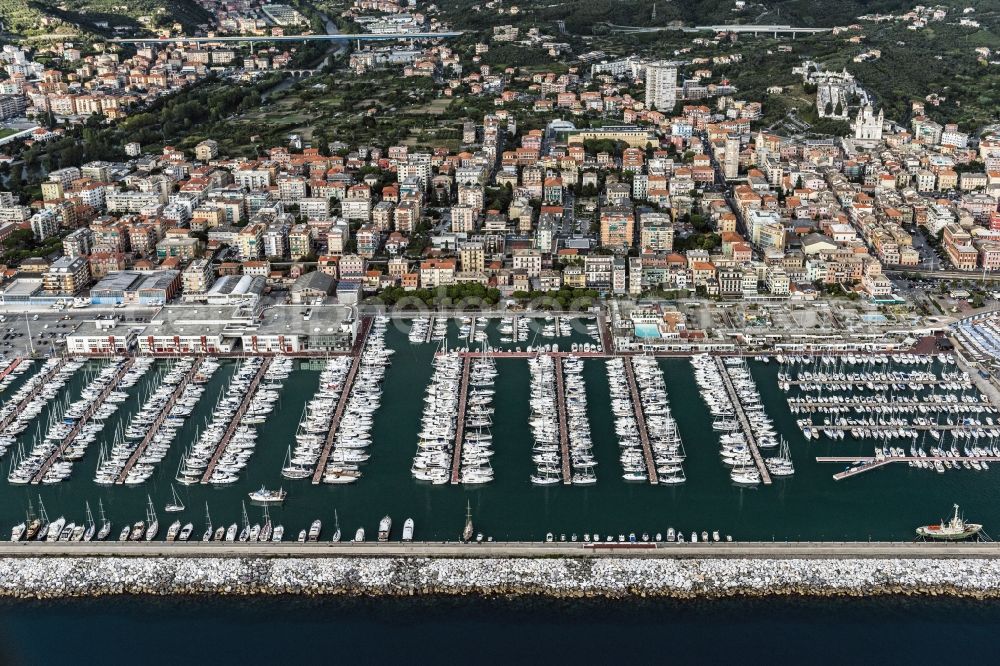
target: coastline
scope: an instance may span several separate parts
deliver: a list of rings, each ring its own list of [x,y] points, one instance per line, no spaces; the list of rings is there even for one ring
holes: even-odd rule
[[[640,558],[618,557],[594,558],[500,558],[328,557],[324,558],[212,557],[0,557],[0,597],[18,599],[52,599],[117,595],[338,596],[541,596],[566,599],[594,597],[611,599],[642,598],[713,599],[736,597],[801,596],[833,597],[904,596],[946,596],[981,599],[1000,598],[1000,560],[989,558]]]

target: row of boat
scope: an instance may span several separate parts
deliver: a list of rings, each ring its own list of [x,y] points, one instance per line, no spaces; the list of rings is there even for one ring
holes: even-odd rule
[[[377,317],[373,323],[360,356],[358,368],[338,424],[332,448],[322,475],[322,482],[330,484],[346,484],[356,482],[361,476],[359,465],[367,460],[369,456],[367,449],[372,443],[371,432],[374,414],[381,404],[382,382],[394,351],[385,345],[385,335],[389,319],[385,317]]]
[[[293,360],[288,357],[277,357],[267,360],[261,357],[248,357],[240,361],[226,389],[221,393],[212,413],[212,419],[201,431],[197,439],[186,451],[177,472],[176,479],[180,484],[191,485],[205,480],[215,485],[228,485],[236,482],[256,448],[257,433],[256,425],[262,423],[279,399],[283,380],[291,373]],[[214,459],[215,463],[210,474],[209,469]]]
[[[117,433],[110,449],[102,448],[95,474],[95,482],[102,485],[116,484],[125,472],[123,483],[127,485],[140,485],[151,477],[157,466],[163,460],[176,436],[204,392],[204,384],[221,365],[215,358],[205,358],[188,382],[184,383],[194,369],[196,361],[190,357],[172,360],[165,369],[158,373],[157,382],[136,413],[132,415],[124,429]],[[126,473],[129,461],[144,442],[146,445]],[[179,395],[174,394],[183,383],[184,385]]]
[[[0,381],[0,394],[4,393],[10,386],[17,382],[20,377],[33,367],[34,359],[12,359],[5,369],[6,373]]]
[[[345,384],[352,364],[352,359],[345,356],[338,356],[327,359],[319,377],[319,385],[316,392],[304,407],[296,432],[294,448],[288,450],[281,474],[285,479],[303,479],[311,476],[320,458],[324,446],[332,426],[336,408],[345,388]],[[367,454],[362,451],[357,454],[367,460]]]
[[[126,389],[135,385],[154,364],[153,357],[140,357],[130,361],[123,359],[113,361],[102,367],[83,389],[79,399],[67,405],[61,403],[51,414],[49,427],[44,437],[35,437],[31,449],[12,466],[8,479],[12,484],[27,484],[40,475],[43,484],[59,483],[69,478],[75,461],[82,459],[89,444],[95,441],[104,428],[106,421],[114,415],[120,404],[130,399]]]
[[[534,442],[532,452],[532,459],[537,471],[530,476],[531,483],[538,485],[551,485],[559,483],[563,480],[563,467],[557,391],[554,356],[540,355],[528,359],[530,374],[530,395],[529,402],[531,410],[529,422]]]
[[[598,533],[585,533],[582,537],[583,543],[657,543],[661,542],[674,543],[685,543],[685,536],[681,531],[675,531],[674,527],[669,527],[665,535],[658,532],[652,535],[647,532],[638,535],[633,532],[626,535],[622,533],[618,534],[617,539],[612,535],[603,536]],[[549,532],[545,538],[546,543],[563,542],[578,542],[579,538],[577,534],[573,533],[567,538],[567,534],[561,534],[557,539],[553,533]],[[706,543],[717,543],[723,540],[718,530],[713,530],[710,536],[708,531],[701,531],[700,541]],[[699,543],[699,534],[693,530],[690,535],[690,543]],[[726,535],[725,541],[730,543],[733,539],[730,535]]]
[[[86,359],[66,359],[48,358],[30,378],[5,401],[0,411],[0,423],[4,424],[0,434],[0,456],[4,455],[8,448],[17,442],[17,436],[23,433],[48,404],[56,399],[61,390],[73,375],[85,365]]]
[[[432,374],[423,399],[424,404],[416,451],[411,468],[411,475],[417,480],[440,485],[449,482],[455,443],[460,397],[460,390],[463,367],[462,357],[456,352],[443,352],[435,355],[432,362]]]
[[[863,365],[867,366],[892,363],[899,365],[923,365],[935,358],[933,356],[907,353],[887,354],[863,354],[849,353],[836,355],[824,354],[779,354],[775,355],[775,360],[783,366],[810,366],[814,368],[824,365]],[[935,357],[941,365],[954,364],[955,360],[953,356],[941,353]]]

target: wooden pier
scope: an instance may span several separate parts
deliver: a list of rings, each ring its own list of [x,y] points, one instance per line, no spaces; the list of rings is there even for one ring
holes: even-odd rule
[[[123,484],[129,473],[150,445],[172,409],[190,382],[199,370],[204,360],[201,356],[196,358],[192,367],[176,387],[150,426],[148,431],[128,460],[115,481],[116,484]]]
[[[349,401],[352,388],[361,364],[361,356],[355,356],[352,360],[352,364],[345,378],[338,400],[337,405],[324,441],[322,450],[312,477],[312,484],[319,484],[326,469],[329,458],[333,450],[339,427]]]
[[[135,358],[129,358],[120,367],[108,384],[88,407],[81,417],[75,422],[69,432],[60,443],[31,479],[31,484],[39,484],[53,464],[58,460],[72,443],[83,427],[93,416],[96,411],[101,407],[109,395],[117,389],[122,378],[134,363]]]
[[[452,454],[451,483],[456,484],[460,482],[461,458],[464,438],[465,420],[465,415],[467,407],[468,390],[472,359],[472,355],[467,355],[462,358],[463,363],[459,397],[456,420],[455,440]]]
[[[358,337],[354,344],[352,352],[353,357],[351,366],[345,378],[331,423],[325,439],[322,450],[312,477],[312,483],[317,485],[321,482],[334,446],[339,427],[348,403],[353,385],[361,364],[361,354],[374,320],[370,317],[366,317],[361,322]]]
[[[865,472],[885,466],[892,463],[928,462],[932,463],[941,462],[960,463],[964,461],[975,462],[1000,463],[1000,457],[994,456],[891,456],[885,457],[863,456],[847,457],[830,456],[824,457],[816,457],[816,462],[839,463],[847,463],[855,466],[833,475],[833,479],[838,481],[858,475]]]
[[[219,461],[247,411],[254,395],[273,359],[272,357],[264,357],[262,362],[246,391],[231,421],[210,460],[201,480],[202,485],[209,482]]]
[[[646,465],[649,482],[653,485],[658,485],[658,477],[653,457],[643,410],[633,367],[631,361],[627,360],[624,365],[626,378],[632,398],[632,402],[642,449]]]
[[[772,482],[767,467],[759,450],[753,431],[727,369],[721,357],[715,357],[715,361],[723,380],[736,414],[741,424],[747,443],[764,484],[771,486]]]
[[[51,380],[62,368],[67,360],[63,358],[45,374],[37,384],[34,390],[29,393],[16,407],[8,416],[0,420],[0,430],[6,429],[24,410],[34,397],[35,398],[42,388],[48,384]]]
[[[432,342],[433,331],[435,323],[435,316],[429,316],[428,320],[428,324],[424,342],[428,343]]]
[[[0,374],[0,380],[4,379],[20,365],[22,361],[22,357],[14,357],[10,362],[3,370]]]
[[[563,483],[569,486],[572,482],[572,476],[569,455],[568,421],[565,398],[564,383],[564,372],[561,358],[555,358],[554,362],[556,387],[556,395],[560,442]]]

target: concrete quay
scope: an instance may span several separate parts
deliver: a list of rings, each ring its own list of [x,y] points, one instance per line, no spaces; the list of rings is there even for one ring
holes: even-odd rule
[[[908,559],[1000,559],[1000,542],[970,542],[956,543],[875,541],[871,542],[786,542],[654,543],[512,542],[465,543],[459,542],[360,542],[314,542],[252,543],[230,542],[107,542],[0,542],[0,558],[97,557],[134,558],[244,558],[248,557],[267,558],[537,558],[564,557],[569,558],[778,559],[853,558]]]

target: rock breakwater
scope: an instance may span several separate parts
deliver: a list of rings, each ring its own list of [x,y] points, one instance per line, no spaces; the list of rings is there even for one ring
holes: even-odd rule
[[[171,595],[180,594],[275,595],[281,594],[382,596],[437,595],[539,595],[559,597],[651,597],[708,598],[779,595],[854,596],[897,594],[1000,597],[1000,561],[993,559],[800,559],[722,558],[705,559],[557,558],[306,558],[58,557],[26,558],[0,558],[0,597],[40,599],[125,594]]]

